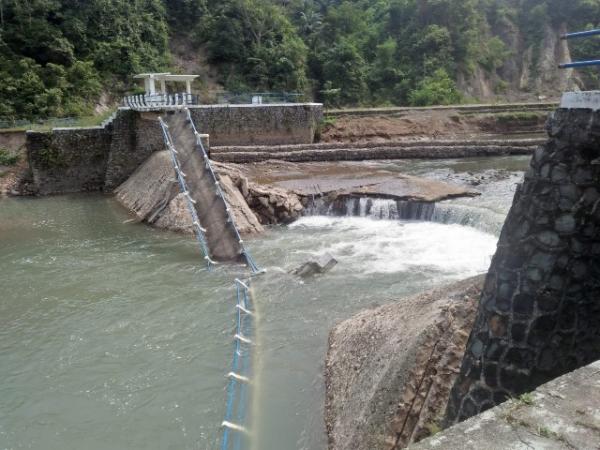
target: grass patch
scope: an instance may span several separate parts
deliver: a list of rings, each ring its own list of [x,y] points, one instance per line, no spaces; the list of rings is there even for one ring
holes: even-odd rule
[[[526,405],[530,406],[534,404],[534,397],[532,393],[525,393],[518,397],[518,401],[523,404]]]
[[[336,117],[326,116],[317,124],[314,135],[315,141],[315,142],[319,142],[321,138],[322,133],[331,127],[335,125],[336,121]]]
[[[9,166],[15,165],[19,160],[19,156],[17,155],[12,155],[8,150],[1,148],[0,149],[0,165]]]
[[[438,433],[442,431],[442,428],[437,421],[433,421],[426,424],[425,427],[429,433],[430,436],[436,435]]]
[[[527,122],[536,121],[546,117],[546,114],[543,114],[535,112],[516,112],[512,113],[504,113],[495,115],[497,122],[501,123],[514,122]]]
[[[61,118],[50,119],[37,122],[32,122],[22,125],[18,125],[11,128],[2,128],[1,131],[25,131],[29,130],[36,131],[49,131],[53,128],[70,127],[89,127],[100,126],[104,120],[108,119],[115,111],[113,110],[109,110],[102,114],[93,116],[87,116],[75,118],[59,119]]]

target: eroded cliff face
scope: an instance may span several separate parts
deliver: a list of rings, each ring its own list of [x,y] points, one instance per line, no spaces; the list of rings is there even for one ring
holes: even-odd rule
[[[511,53],[501,66],[492,70],[485,70],[482,66],[478,66],[472,71],[459,73],[457,83],[460,90],[470,97],[482,100],[491,100],[497,98],[514,101],[525,100],[536,98],[557,98],[564,90],[579,90],[584,88],[584,83],[577,72],[571,69],[559,70],[558,65],[563,62],[570,61],[571,57],[567,41],[559,39],[561,35],[567,32],[567,24],[554,25],[546,24],[543,31],[543,39],[539,42],[532,42],[518,26],[509,21],[504,21],[493,31],[504,43]]]

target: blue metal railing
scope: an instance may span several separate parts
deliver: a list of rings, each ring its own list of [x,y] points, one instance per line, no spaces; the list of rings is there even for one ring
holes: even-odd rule
[[[216,97],[217,104],[253,104],[258,105],[262,104],[285,103],[298,103],[306,100],[306,95],[298,92],[236,92],[218,91],[213,93]]]
[[[570,68],[578,68],[596,66],[600,66],[600,60],[589,60],[587,61],[577,61],[566,63],[560,64],[559,68],[563,69]],[[600,29],[591,30],[580,32],[568,33],[561,36],[561,39],[571,39],[582,38],[600,35]]]
[[[180,186],[180,190],[184,195],[186,199],[188,208],[192,218],[193,227],[196,238],[206,261],[208,270],[215,264],[211,259],[205,234],[206,230],[201,225],[194,206],[194,201],[190,196],[186,181],[177,157],[177,152],[174,146],[168,129],[168,125],[159,117],[159,121],[161,128],[165,144],[170,153],[172,162],[177,175],[177,179]]]
[[[205,149],[200,134],[196,128],[189,109],[186,109],[188,120],[196,137],[196,141],[197,147],[200,151],[205,163],[205,167],[209,170],[215,185],[216,193],[224,201],[227,216],[227,220],[234,230],[237,240],[241,248],[248,265],[253,273],[258,273],[261,271],[246,248],[236,225],[229,205],[222,190],[218,177],[215,173],[209,158],[208,154]]]
[[[227,395],[225,416],[221,425],[222,429],[221,450],[240,450],[245,447],[249,436],[247,413],[248,408],[252,366],[252,349],[255,328],[254,323],[255,315],[250,288],[250,280],[244,281],[235,278],[236,298],[236,322],[234,338],[234,350],[232,363],[230,371],[227,375],[228,380],[226,389]],[[172,161],[182,193],[186,197],[188,206],[192,219],[196,236],[208,265],[208,270],[215,263],[211,260],[205,234],[206,230],[201,225],[194,205],[194,201],[190,196],[184,174],[181,168],[168,126],[163,120],[159,118],[165,144],[170,152]],[[204,159],[206,168],[210,173],[215,184],[216,193],[224,202],[227,215],[227,221],[233,228],[248,265],[254,275],[262,272],[257,266],[244,245],[234,221],[230,209],[208,156],[201,138],[192,119],[189,109],[186,109],[188,120],[196,137],[196,146]]]
[[[221,443],[221,450],[235,449],[240,450],[243,437],[248,435],[248,430],[245,425],[247,413],[248,393],[248,388],[251,378],[251,347],[253,343],[252,325],[254,317],[252,309],[249,281],[243,282],[236,278],[235,283],[237,296],[236,311],[236,332],[234,338],[234,354],[231,369],[227,376],[229,380],[227,387],[227,397],[225,418],[222,423],[223,433]]]

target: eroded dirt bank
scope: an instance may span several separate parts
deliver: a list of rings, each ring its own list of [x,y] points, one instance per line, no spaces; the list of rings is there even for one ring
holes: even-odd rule
[[[391,109],[378,111],[378,109],[350,111],[337,111],[325,114],[326,122],[320,133],[320,142],[383,142],[391,140],[414,139],[453,139],[472,138],[483,135],[517,136],[525,134],[536,135],[544,133],[544,126],[548,113],[555,107],[544,103],[538,106],[534,105],[516,105],[508,109],[495,111],[494,107],[488,110],[484,108],[463,110],[456,108]]]

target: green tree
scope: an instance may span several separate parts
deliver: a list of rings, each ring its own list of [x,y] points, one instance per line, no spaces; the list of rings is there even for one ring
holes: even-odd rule
[[[367,92],[367,66],[362,56],[354,44],[347,40],[341,40],[325,53],[325,60],[323,64],[323,76],[326,83],[330,82],[330,87],[340,89],[340,100],[345,104],[357,104],[364,100]]]
[[[416,106],[443,105],[447,105],[460,103],[461,99],[461,95],[456,88],[454,81],[450,78],[447,72],[443,69],[438,69],[430,76],[426,77],[418,83],[417,88],[409,93],[409,100],[411,105]]]
[[[205,23],[201,39],[207,43],[211,62],[225,69],[223,82],[228,87],[244,85],[256,89],[272,89],[301,90],[305,88],[306,82],[305,70],[307,49],[304,43],[280,8],[264,0],[235,0],[224,4]]]

